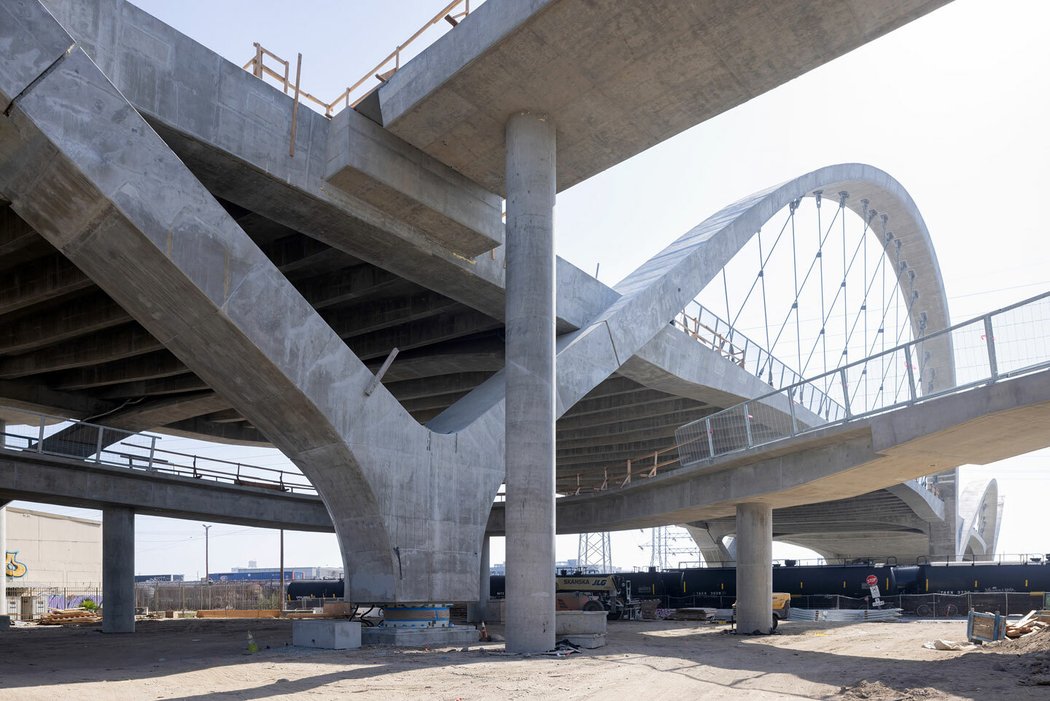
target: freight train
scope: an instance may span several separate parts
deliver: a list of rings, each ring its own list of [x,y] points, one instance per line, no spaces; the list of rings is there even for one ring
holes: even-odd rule
[[[872,564],[798,566],[778,566],[773,568],[773,590],[797,596],[812,595],[836,595],[861,598],[871,594],[866,580],[871,574],[877,578],[880,592],[884,595],[940,593],[949,594],[976,592],[1050,592],[1050,564],[1001,564],[955,563],[951,564],[894,565]],[[634,596],[671,600],[691,596],[736,596],[736,569],[711,567],[658,572],[622,573],[622,577],[630,582]]]
[[[866,582],[869,575],[876,576],[881,595],[942,593],[953,594],[972,592],[1050,592],[1050,561],[1027,564],[995,564],[967,563],[910,565],[866,564],[797,566],[774,566],[773,571],[773,590],[797,596],[814,595],[837,595],[862,598],[871,594]],[[633,599],[658,598],[668,607],[698,597],[736,597],[736,568],[706,567],[653,572],[623,572],[616,575],[629,584]],[[343,580],[304,580],[290,583],[288,593],[290,598],[314,597],[319,598],[342,597]],[[497,598],[505,597],[505,576],[495,575],[490,578],[490,597]]]

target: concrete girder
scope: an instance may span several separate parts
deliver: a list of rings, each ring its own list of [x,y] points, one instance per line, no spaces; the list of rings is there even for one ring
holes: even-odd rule
[[[458,393],[468,391],[482,382],[490,376],[492,372],[464,372],[417,380],[405,380],[394,382],[386,381],[384,383],[393,396],[403,403],[407,401],[452,393]]]
[[[122,328],[109,329],[54,345],[36,352],[0,358],[0,379],[13,379],[40,374],[93,366],[145,355],[163,350],[164,346],[152,335],[136,324],[125,324]]]
[[[453,311],[441,312],[429,317],[425,323],[406,324],[347,338],[346,343],[356,356],[365,361],[385,358],[392,348],[396,347],[403,350],[410,350],[457,339],[481,332],[498,328],[500,323],[483,314],[472,309],[462,307]]]
[[[322,317],[340,337],[346,339],[359,337],[368,333],[406,324],[463,308],[461,304],[437,294],[426,292],[419,292],[409,296],[402,296],[370,301],[352,306],[327,309],[321,312]]]
[[[492,374],[504,367],[504,355],[502,350],[486,350],[482,348],[474,352],[464,349],[459,352],[440,353],[410,358],[399,355],[383,379],[389,383],[437,377],[444,375],[456,374],[469,370],[483,370]],[[381,361],[374,361],[370,366],[379,367]]]
[[[498,323],[473,310],[458,310],[451,312],[420,311],[416,315],[381,310],[365,311],[355,317],[351,312],[338,319],[344,322],[356,321],[375,329],[369,334],[344,331],[340,335],[352,339],[348,343],[363,360],[385,357],[392,347],[409,349],[458,338],[497,327]],[[0,359],[0,379],[8,380],[78,368],[92,368],[99,365],[149,355],[164,349],[163,344],[137,324],[128,324],[123,327],[69,340],[46,348],[37,353],[29,353]],[[433,316],[429,323],[407,324],[403,322]],[[459,305],[454,302],[435,302],[434,311],[441,307]],[[391,305],[393,310],[398,310],[400,300],[394,300]]]
[[[500,446],[500,422],[482,421],[460,435],[435,434],[414,423],[384,387],[364,396],[373,376],[292,287],[49,14],[33,2],[0,10],[14,17],[0,25],[0,96],[13,103],[0,123],[0,191],[20,215],[88,275],[201,378],[225,397],[304,471],[328,504],[343,548],[348,597],[356,601],[394,602],[452,600],[476,597],[477,569],[486,509],[504,476],[491,457],[493,445]],[[53,56],[40,47],[61,46]]]
[[[592,414],[585,417],[589,420],[578,423],[565,423],[571,420],[565,417],[560,419],[557,427],[559,438],[569,439],[591,437],[600,437],[609,433],[622,433],[662,428],[672,424],[677,428],[683,424],[709,414],[718,409],[701,404],[695,404],[690,407],[674,410],[669,407],[649,405],[648,410],[643,412],[635,411],[631,405],[625,406],[621,412],[610,411],[606,421],[596,421],[600,414]]]
[[[131,321],[131,317],[105,295],[99,293],[70,304],[60,305],[48,314],[35,315],[31,318],[20,318],[0,328],[0,354],[11,355],[24,353],[127,324]]]
[[[646,415],[656,415],[660,413],[670,413],[696,407],[697,403],[693,400],[676,397],[657,390],[639,389],[632,393],[582,400],[559,418],[559,423],[566,420],[568,427],[582,427],[606,423],[622,416],[625,411],[639,411],[644,408]]]
[[[618,449],[624,445],[629,445],[642,440],[661,443],[668,448],[675,446],[674,435],[681,424],[652,422],[650,427],[627,430],[616,429],[615,425],[610,425],[607,431],[601,432],[591,431],[589,436],[571,435],[559,436],[558,441],[559,451],[563,449],[570,451],[577,448],[590,446],[607,448],[614,447]]]
[[[402,279],[391,273],[367,264],[361,264],[336,270],[296,282],[296,287],[315,309],[321,310],[348,302],[372,296],[379,292],[403,288],[406,284]]]
[[[201,420],[214,423],[237,423],[245,421],[234,409],[224,409],[200,416]]]
[[[40,385],[20,381],[0,380],[0,405],[36,413],[48,413],[60,408],[64,417],[80,418],[102,414],[116,407],[116,403],[90,397],[80,393],[66,392]]]
[[[38,260],[31,267],[24,269],[17,269],[5,275],[5,280],[0,286],[0,316],[36,305],[54,300],[64,296],[90,288],[94,284],[77,267],[60,255],[54,255],[42,261]]]
[[[99,437],[99,428],[95,425],[76,424],[51,435],[43,441],[45,450],[60,451],[63,455],[87,457],[118,442],[128,438],[128,433],[135,433],[206,414],[229,406],[228,402],[209,391],[195,395],[161,399],[130,405],[108,413],[103,417],[90,417],[104,421],[106,430]]]
[[[155,379],[136,380],[119,384],[113,384],[93,394],[105,399],[135,399],[145,397],[154,397],[175,394],[181,394],[209,389],[208,385],[185,369],[183,374]]]
[[[260,221],[290,233],[262,246],[262,250],[276,267],[289,279],[298,283],[305,276],[314,277],[319,274],[332,273],[348,268],[365,265],[347,254],[308,236],[295,232],[252,212],[236,219],[250,236],[259,225],[253,222]]]
[[[0,354],[18,354],[129,323],[133,320],[122,308],[105,295],[98,294],[89,299],[78,301],[77,305],[62,305],[47,315],[38,315],[30,319],[20,319],[0,329]],[[299,286],[305,289],[304,295],[316,307],[328,307],[403,283],[395,276],[369,266],[359,265],[355,268],[313,278]],[[329,320],[337,330],[342,329],[345,336],[408,321],[425,315],[425,301],[413,297],[403,319],[397,319],[397,300],[388,303],[387,308],[369,313],[375,307],[371,304],[368,309],[338,310],[329,313]],[[282,247],[280,271],[293,267],[302,259],[289,252],[289,247]],[[311,262],[319,255],[329,255],[333,249],[317,244],[325,250],[319,254],[310,247],[292,249]],[[431,302],[433,310],[449,308],[456,304],[449,300],[432,295],[445,303]],[[95,363],[81,361],[76,365],[65,365],[37,371],[44,372]],[[98,337],[80,342],[76,345],[95,343],[105,345]],[[159,343],[152,346],[142,346],[144,352],[160,349]],[[100,359],[96,362],[106,362],[110,359]]]
[[[248,445],[273,447],[269,439],[256,428],[245,422],[233,423],[219,423],[207,421],[201,416],[165,425],[161,429],[165,433],[195,439],[205,436],[212,442],[233,445]]]
[[[13,212],[7,204],[0,204],[0,269],[5,270],[17,267],[28,261],[45,256],[53,250],[45,241]]]

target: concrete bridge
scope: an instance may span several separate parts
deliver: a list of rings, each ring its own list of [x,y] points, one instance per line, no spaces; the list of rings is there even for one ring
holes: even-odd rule
[[[940,1],[911,0],[886,8],[835,0],[779,4],[743,3],[717,13],[703,4],[490,1],[397,73],[359,107],[325,119],[135,8],[117,0],[23,2],[0,5],[0,178],[4,287],[0,292],[0,397],[6,405],[85,418],[105,415],[109,424],[133,430],[156,428],[238,442],[271,442],[296,463],[320,491],[343,548],[349,598],[392,604],[476,598],[490,504],[501,483],[507,482],[508,648],[539,651],[552,645],[554,494],[603,483],[609,464],[668,447],[677,426],[764,391],[768,361],[756,372],[670,324],[779,208],[822,192],[847,192],[840,205],[869,221],[873,201],[895,235],[879,242],[911,268],[894,267],[893,280],[908,291],[907,324],[915,336],[949,325],[936,259],[918,211],[901,186],[874,167],[845,165],[823,169],[739,202],[698,226],[612,290],[552,255],[554,193],[938,7]],[[919,374],[931,389],[954,384],[951,343],[928,345]],[[116,506],[105,513],[114,546],[129,543],[130,509]],[[376,385],[376,371],[395,347],[401,352]],[[113,616],[108,630],[129,629],[128,616]],[[570,498],[604,504],[600,492]],[[742,618],[763,612],[742,601]]]

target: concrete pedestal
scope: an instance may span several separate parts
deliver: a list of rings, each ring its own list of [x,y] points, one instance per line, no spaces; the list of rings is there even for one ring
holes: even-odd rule
[[[134,546],[134,510],[124,507],[109,507],[103,510],[103,613],[102,632],[107,633],[132,633],[135,629]]]
[[[738,504],[736,516],[737,584],[736,630],[738,634],[770,633],[772,629],[772,507],[761,503]]]
[[[479,636],[478,630],[471,626],[458,626],[427,628],[401,628],[378,626],[363,628],[361,634],[362,644],[371,645],[386,645],[402,647],[462,646],[478,642]]]
[[[361,648],[362,643],[362,630],[361,623],[357,621],[341,620],[294,620],[292,624],[293,646],[340,650]]]
[[[551,650],[555,642],[555,594],[554,573],[555,551],[555,378],[555,268],[553,220],[556,187],[555,128],[546,115],[522,113],[511,116],[506,125],[506,499],[506,648],[508,652],[529,653]]]

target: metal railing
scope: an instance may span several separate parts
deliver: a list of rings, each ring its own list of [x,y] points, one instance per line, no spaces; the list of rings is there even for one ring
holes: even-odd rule
[[[1050,293],[1045,293],[921,338],[729,408],[678,428],[676,435],[681,465],[693,465],[719,456],[762,446],[818,429],[914,404],[931,398],[957,392],[1050,367]],[[940,341],[950,342],[955,361],[956,385],[933,391],[921,381],[925,345]],[[827,403],[821,395],[820,387],[830,388],[832,403]],[[809,411],[805,418],[800,416],[799,407]]]
[[[34,417],[33,423],[7,427],[0,435],[0,449],[82,460],[89,463],[165,475],[225,483],[238,486],[304,494],[318,494],[312,484],[300,473],[162,449],[157,445],[164,437],[146,433],[136,433],[92,423],[5,407],[10,412]]]
[[[324,110],[325,117],[332,117],[338,109],[355,107],[371,92],[372,86],[359,95],[359,90],[374,80],[378,84],[385,83],[401,67],[402,53],[430,28],[445,21],[453,28],[471,12],[471,0],[453,0],[406,40],[396,46],[394,50],[356,81],[347,87],[333,101],[327,102],[301,89],[298,78],[294,83],[290,82],[290,62],[261,46],[258,42],[254,43],[255,55],[244,64],[243,68],[259,78],[269,76],[281,84],[286,94],[294,89],[298,95]],[[275,70],[264,64],[267,57],[279,64],[284,70]]]
[[[806,378],[774,356],[770,352],[698,302],[694,301],[675,317],[674,325],[692,338],[765,382],[775,389],[779,389],[803,382]],[[822,411],[841,411],[842,407],[837,405],[825,389],[814,386],[810,403]]]

